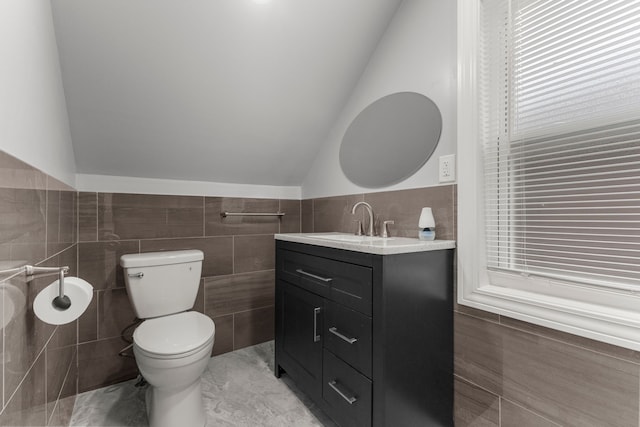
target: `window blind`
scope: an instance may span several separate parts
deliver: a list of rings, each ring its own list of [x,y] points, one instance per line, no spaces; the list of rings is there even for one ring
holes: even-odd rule
[[[630,289],[640,289],[640,0],[483,0],[481,13],[480,92],[485,191],[485,213],[488,268],[532,276],[539,276],[594,285]]]

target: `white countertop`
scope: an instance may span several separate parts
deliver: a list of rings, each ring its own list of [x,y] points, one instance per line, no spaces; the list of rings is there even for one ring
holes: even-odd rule
[[[457,243],[453,240],[443,240],[425,241],[414,238],[393,237],[385,238],[378,237],[356,236],[352,234],[331,232],[329,233],[297,233],[275,234],[275,240],[294,242],[339,249],[382,255],[397,254],[438,250],[455,248]]]

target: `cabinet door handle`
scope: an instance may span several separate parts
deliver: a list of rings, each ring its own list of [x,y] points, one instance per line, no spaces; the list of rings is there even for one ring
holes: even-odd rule
[[[303,275],[322,281],[327,283],[332,281],[332,278],[328,278],[320,276],[307,272],[302,269],[297,269],[296,272]]]
[[[313,331],[314,338],[313,341],[315,342],[319,342],[320,340],[320,336],[318,333],[318,323],[317,325],[318,315],[319,315],[321,311],[321,307],[318,307],[314,308]]]
[[[349,404],[351,405],[357,401],[357,398],[354,396],[349,396],[338,388],[337,382],[338,381],[335,380],[328,382],[328,385],[338,394]]]
[[[346,342],[350,344],[355,344],[353,343],[357,342],[357,338],[353,337],[354,338],[350,338],[344,335],[339,332],[338,331],[336,327],[332,327],[328,329],[330,332],[340,338]]]

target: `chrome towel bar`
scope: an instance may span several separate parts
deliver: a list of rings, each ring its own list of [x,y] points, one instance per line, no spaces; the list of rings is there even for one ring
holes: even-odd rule
[[[285,215],[286,214],[282,212],[268,213],[260,213],[256,212],[252,213],[238,212],[225,212],[220,212],[220,216],[224,218],[224,217],[231,216],[276,216],[281,217]]]
[[[65,274],[69,272],[69,266],[57,267],[44,267],[28,265],[25,265],[20,267],[2,270],[0,270],[0,276],[9,275],[11,276],[3,279],[5,280],[9,278],[17,276],[19,274],[24,273],[27,277],[27,281],[31,281],[37,276],[41,276],[64,273]]]
[[[28,265],[23,265],[25,266],[0,271],[0,275],[8,274],[10,276],[2,280],[8,280],[24,272],[28,282],[32,281],[35,277],[46,276],[54,274],[58,275],[59,281],[58,280],[59,294],[51,303],[59,310],[65,310],[70,307],[71,303],[69,298],[64,293],[64,277],[69,271],[69,266],[55,267],[44,267]]]

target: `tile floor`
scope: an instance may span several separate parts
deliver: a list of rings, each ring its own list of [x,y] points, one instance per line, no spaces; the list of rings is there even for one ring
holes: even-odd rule
[[[276,426],[280,427],[335,426],[314,404],[291,383],[286,375],[278,380],[273,374],[273,363],[274,345],[272,341],[218,356],[211,359],[202,379],[202,385],[205,408],[207,415],[207,426],[231,426],[235,427]],[[144,403],[144,387],[136,388],[134,380],[77,395],[70,426],[103,427],[148,427]]]

